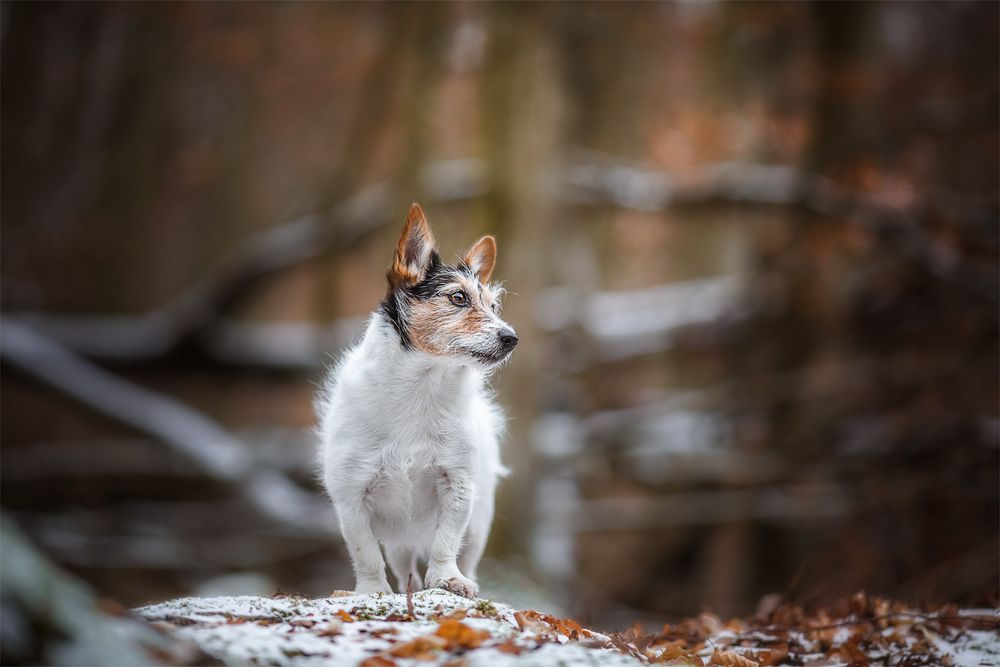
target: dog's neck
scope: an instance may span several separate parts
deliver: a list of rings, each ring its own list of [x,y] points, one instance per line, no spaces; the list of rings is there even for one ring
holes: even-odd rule
[[[389,321],[377,312],[371,319],[364,340],[365,354],[370,364],[370,381],[389,394],[394,394],[414,400],[449,400],[456,399],[481,386],[484,374],[478,369],[457,363],[453,360],[438,358],[418,350],[405,349],[398,334]]]

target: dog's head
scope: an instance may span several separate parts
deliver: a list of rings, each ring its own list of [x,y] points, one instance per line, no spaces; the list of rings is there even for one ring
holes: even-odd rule
[[[429,226],[419,204],[413,203],[397,245],[392,264],[387,274],[388,290],[381,308],[383,315],[392,323],[404,347],[482,367],[493,368],[508,360],[518,340],[515,331],[500,316],[503,288],[488,282],[496,260],[496,244],[493,236],[485,236],[472,246],[456,265],[447,265],[442,262]]]

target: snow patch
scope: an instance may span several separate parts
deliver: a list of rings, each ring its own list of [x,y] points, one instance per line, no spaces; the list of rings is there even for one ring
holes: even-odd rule
[[[295,597],[264,598],[249,596],[200,598],[185,598],[139,608],[136,613],[150,622],[168,624],[176,636],[196,642],[201,648],[229,665],[254,664],[295,667],[318,665],[356,665],[368,658],[383,656],[398,664],[441,665],[461,655],[466,666],[545,665],[629,667],[643,663],[604,646],[609,641],[605,635],[584,631],[587,635],[574,639],[537,620],[525,622],[524,615],[507,605],[483,599],[469,600],[438,589],[431,589],[413,594],[413,620],[408,620],[405,594],[368,595],[339,592],[328,598],[310,599]],[[433,659],[416,661],[410,658],[393,656],[390,651],[420,638],[433,637],[447,619],[460,617],[463,626],[489,634],[479,646],[443,646],[433,651]]]

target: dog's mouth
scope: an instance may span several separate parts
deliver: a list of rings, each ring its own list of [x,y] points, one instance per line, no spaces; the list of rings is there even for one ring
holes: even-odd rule
[[[468,350],[464,350],[467,354],[488,367],[498,366],[505,362],[511,357],[513,350],[509,350],[496,353],[489,353],[477,350]]]

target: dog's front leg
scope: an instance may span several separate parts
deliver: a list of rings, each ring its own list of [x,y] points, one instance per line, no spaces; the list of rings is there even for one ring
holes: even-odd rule
[[[369,517],[364,502],[355,503],[339,503],[337,508],[342,534],[346,542],[356,577],[355,591],[361,593],[391,593],[385,572],[385,564],[377,538],[372,530]]]
[[[478,595],[478,587],[475,582],[465,577],[460,571],[457,565],[457,558],[471,515],[473,492],[471,478],[465,473],[441,471],[437,484],[440,512],[435,534],[431,546],[425,581],[427,586],[441,588],[472,599]]]

